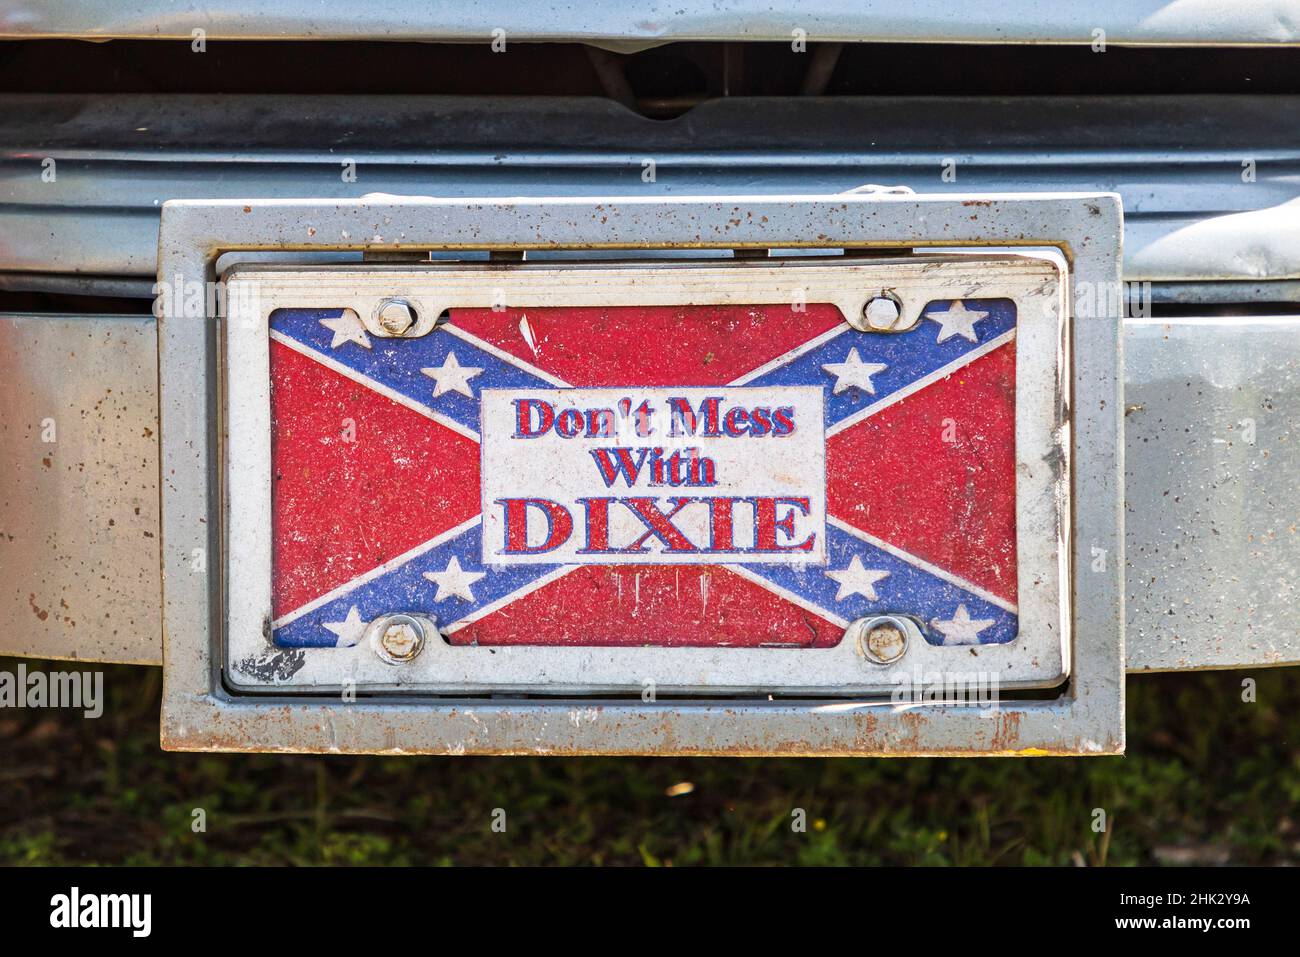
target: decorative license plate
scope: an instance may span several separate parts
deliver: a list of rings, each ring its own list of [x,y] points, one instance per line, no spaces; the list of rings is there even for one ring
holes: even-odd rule
[[[230,541],[228,674],[238,687],[367,687],[452,692],[522,689],[560,692],[659,689],[830,693],[887,689],[901,672],[985,668],[1005,687],[1053,684],[1067,672],[1062,534],[1068,503],[1065,432],[1063,271],[1053,259],[1012,256],[603,266],[510,265],[299,271],[244,267],[230,280],[227,379]]]

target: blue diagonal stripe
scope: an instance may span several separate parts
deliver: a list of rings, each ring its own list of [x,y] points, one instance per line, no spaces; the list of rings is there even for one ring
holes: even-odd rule
[[[457,536],[275,630],[274,642],[281,647],[334,647],[337,636],[323,626],[326,622],[342,622],[355,605],[362,620],[369,621],[384,614],[400,612],[417,612],[435,617],[442,628],[528,585],[559,567],[555,565],[483,565],[481,561],[481,523]],[[451,595],[435,602],[438,586],[422,576],[424,572],[443,572],[454,555],[464,571],[487,573],[470,586],[474,601]]]
[[[909,332],[894,334],[860,333],[849,328],[816,348],[748,382],[746,386],[824,385],[826,397],[826,426],[830,426],[945,366],[1015,327],[1016,308],[1011,300],[962,300],[966,309],[990,313],[974,325],[976,340],[972,342],[956,334],[939,344],[940,325],[926,316],[950,308],[952,301],[935,301],[927,304],[921,321]],[[834,395],[835,376],[823,369],[823,365],[845,362],[851,350],[855,350],[863,363],[883,363],[886,368],[870,377],[876,393],[853,387]]]
[[[991,619],[995,623],[979,634],[980,644],[1004,643],[1015,639],[1018,629],[1017,616],[958,586],[942,579],[832,525],[827,525],[828,560],[826,566],[757,564],[746,566],[747,571],[798,595],[805,600],[847,620],[878,614],[903,614],[912,616],[924,623],[926,641],[940,645],[944,637],[930,625],[934,619],[951,620],[959,605],[964,605],[972,619]],[[887,571],[890,576],[875,583],[876,601],[855,593],[837,601],[838,582],[825,574],[827,570],[846,569],[856,554],[866,569]]]
[[[449,333],[437,330],[420,338],[402,339],[370,337],[371,348],[367,349],[353,342],[342,343],[337,349],[330,347],[334,333],[320,324],[320,320],[339,316],[342,310],[300,309],[279,309],[271,315],[271,328],[392,389],[475,431],[480,428],[479,395],[483,388],[555,388],[552,384]],[[420,371],[424,368],[441,368],[452,351],[460,365],[483,369],[481,373],[470,378],[468,383],[474,399],[452,390],[434,398],[435,380]]]

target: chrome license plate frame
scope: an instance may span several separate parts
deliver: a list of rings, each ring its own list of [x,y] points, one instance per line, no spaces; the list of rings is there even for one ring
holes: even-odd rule
[[[792,257],[779,261],[481,264],[304,268],[251,265],[234,267],[225,277],[225,483],[227,619],[224,670],[229,685],[246,692],[319,692],[590,695],[599,693],[724,694],[887,695],[938,674],[995,699],[1002,690],[1052,687],[1069,674],[1069,626],[1066,561],[1070,505],[1065,263],[1059,255],[928,255],[882,259]],[[839,615],[839,602],[805,611],[844,630],[844,638],[830,647],[652,647],[649,620],[644,645],[451,645],[439,636],[439,614],[460,604],[459,598],[433,603],[432,583],[408,605],[367,611],[364,631],[352,597],[378,568],[339,587],[329,629],[338,634],[355,617],[357,633],[348,647],[277,647],[273,639],[284,619],[272,611],[272,458],[271,347],[277,342],[412,404],[432,388],[403,396],[339,360],[359,357],[375,377],[388,378],[394,362],[423,337],[453,337],[462,355],[477,347],[475,364],[492,363],[491,346],[458,326],[458,310],[534,311],[551,308],[708,307],[780,302],[792,297],[833,307],[842,318],[821,347],[873,357],[873,346],[917,354],[938,337],[965,345],[962,331],[933,319],[947,303],[1010,302],[1015,318],[1009,330],[985,343],[965,328],[972,347],[928,376],[893,392],[905,404],[927,381],[965,375],[991,347],[1014,351],[1014,464],[1004,474],[1014,484],[1017,600],[1005,600],[960,578],[940,622],[920,613],[921,597],[898,592],[856,621],[898,620],[907,638],[905,654],[886,663],[869,652],[852,619]],[[271,318],[290,311],[350,309],[370,345],[332,336],[333,349],[318,341],[321,351],[272,327]],[[413,659],[396,663],[376,644],[389,614],[415,614],[426,639]],[[978,627],[1015,615],[1020,633],[1005,644],[933,644],[956,630],[947,616],[968,620],[970,606]],[[878,293],[900,302],[903,333],[856,329],[850,323]],[[380,307],[396,296],[418,317],[408,337],[391,336],[378,322]],[[948,573],[883,541],[914,576]],[[773,588],[780,587],[741,564],[717,564],[717,578],[740,575]],[[430,408],[427,413],[479,440],[477,416],[463,426]],[[843,574],[823,555],[810,575]],[[464,562],[478,577],[494,575],[495,565]],[[570,556],[560,571],[601,563]],[[871,404],[839,426],[886,403],[861,394]],[[408,563],[388,562],[384,575],[401,574]],[[963,413],[965,431],[988,427]],[[844,533],[863,534],[829,514]],[[432,318],[451,311],[451,319],[435,328]],[[500,517],[484,502],[483,522]],[[483,459],[484,482],[493,463]],[[290,420],[279,428],[302,431]]]

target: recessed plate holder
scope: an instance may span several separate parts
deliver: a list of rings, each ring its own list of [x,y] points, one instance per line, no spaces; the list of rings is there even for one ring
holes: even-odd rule
[[[537,688],[535,674],[499,691],[470,669],[440,688],[445,673],[394,694],[390,663],[386,679],[337,682],[338,671],[295,669],[312,680],[252,681],[228,665],[227,650],[267,643],[261,611],[254,622],[239,609],[259,607],[260,596],[231,590],[230,570],[261,561],[223,507],[223,497],[254,477],[225,471],[229,462],[257,469],[258,456],[226,457],[222,440],[241,413],[230,419],[231,352],[243,348],[214,315],[188,316],[178,307],[160,317],[165,629],[164,746],[181,749],[468,753],[969,754],[1114,753],[1123,747],[1121,466],[1118,334],[1120,205],[1113,194],[1019,195],[1002,196],[827,196],[574,200],[450,201],[385,197],[358,201],[181,201],[164,205],[159,276],[168,283],[214,282],[217,257],[236,250],[280,250],[755,248],[1056,247],[1065,266],[1057,272],[1055,340],[1059,349],[1052,404],[1071,398],[1060,422],[1071,485],[1058,540],[1063,542],[1060,659],[1025,663],[1026,684],[1046,684],[1070,671],[1056,695],[1020,701],[1011,692],[989,708],[879,695],[870,681],[841,690],[823,677],[774,673],[720,685],[703,660],[705,680],[668,681],[669,691],[611,698],[612,689],[632,689],[632,668],[561,676],[558,698],[521,697]],[[750,653],[750,649],[677,649],[651,652]],[[518,648],[521,656],[564,649]],[[675,272],[656,264],[646,277]],[[421,302],[424,292],[411,285],[406,294]]]

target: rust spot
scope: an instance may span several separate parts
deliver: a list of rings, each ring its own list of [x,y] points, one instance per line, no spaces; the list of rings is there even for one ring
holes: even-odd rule
[[[49,614],[48,610],[40,608],[36,603],[34,593],[30,593],[28,597],[29,604],[38,619],[42,621],[47,620]]]
[[[988,749],[992,751],[1009,751],[1015,749],[1020,739],[1020,726],[1022,713],[1015,710],[999,711],[995,719],[996,730],[989,742]]]

